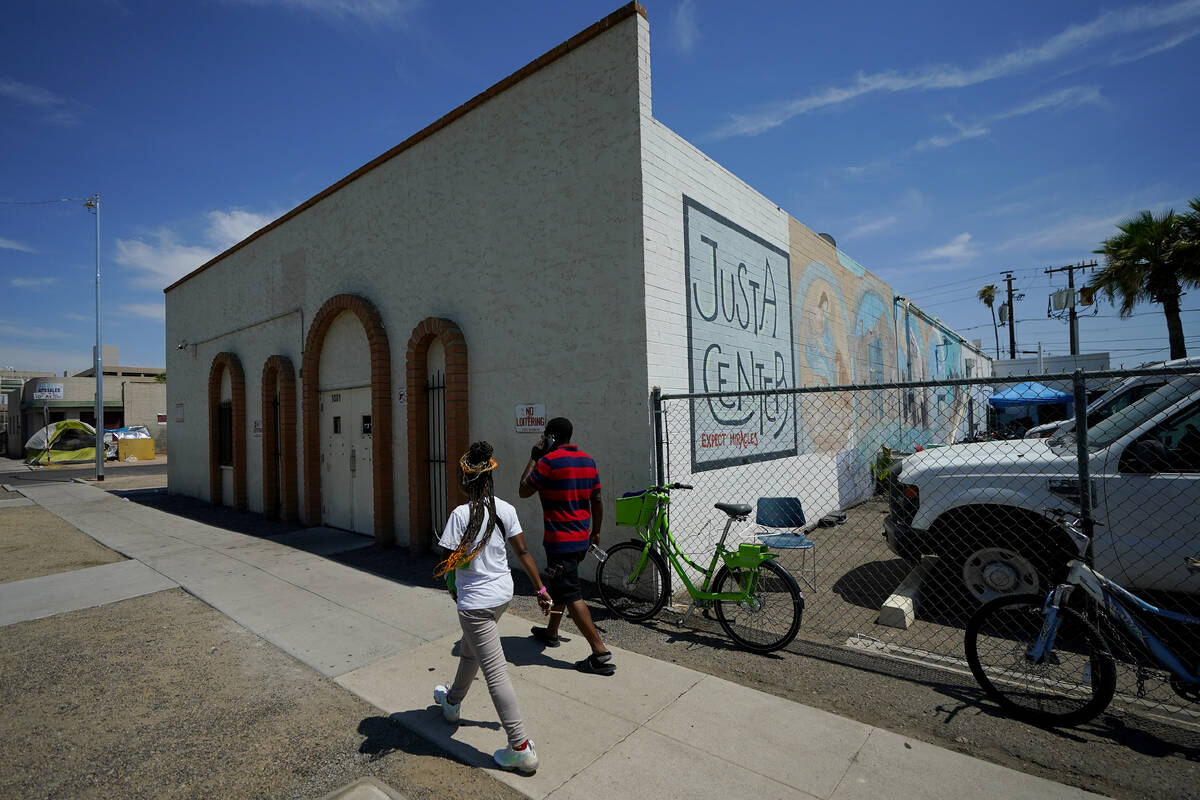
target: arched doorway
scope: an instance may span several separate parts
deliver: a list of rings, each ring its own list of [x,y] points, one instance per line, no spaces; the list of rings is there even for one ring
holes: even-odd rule
[[[468,364],[465,338],[455,322],[440,318],[428,318],[415,327],[408,345],[406,371],[410,529],[410,546],[414,553],[429,552],[436,532],[445,522],[445,518],[435,519],[435,513],[443,514],[457,496],[457,459],[469,446]]]
[[[225,504],[225,498],[232,496],[232,506],[238,510],[245,510],[247,506],[246,467],[246,417],[244,372],[239,358],[234,353],[222,352],[213,358],[208,381],[209,454],[210,502],[217,505]]]
[[[303,421],[304,517],[309,524],[337,524],[341,527],[363,528],[364,507],[369,508],[370,528],[379,544],[394,544],[391,440],[392,442],[391,367],[388,338],[377,310],[366,298],[344,293],[329,299],[315,315],[308,331],[301,370]],[[345,357],[359,346],[365,351],[362,358]],[[327,336],[334,350],[328,358],[323,357]],[[333,517],[325,519],[325,508]],[[333,480],[339,485],[323,486]]]
[[[287,522],[298,521],[296,438],[297,433],[295,372],[291,361],[286,357],[274,354],[265,362],[262,377],[262,501],[263,515],[268,518],[278,517]]]

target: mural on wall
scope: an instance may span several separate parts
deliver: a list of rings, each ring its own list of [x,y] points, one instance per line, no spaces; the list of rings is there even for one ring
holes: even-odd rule
[[[966,393],[961,387],[923,387],[777,395],[774,390],[798,387],[827,387],[960,378],[966,374],[964,342],[913,305],[894,297],[892,289],[836,248],[835,244],[789,218],[788,252],[685,196],[683,210],[690,391],[696,395],[761,391],[761,396],[701,398],[691,401],[692,471],[697,472],[801,454],[818,454],[832,458],[838,478],[838,499],[843,507],[872,492],[870,467],[882,446],[908,452],[919,446],[953,441],[967,432]]]
[[[856,350],[854,384],[880,384],[896,381],[897,375],[895,321],[890,300],[892,294],[884,285],[873,286],[869,284],[862,290],[855,317],[855,332]],[[856,411],[855,417],[866,431],[880,431],[895,421],[896,414],[888,392],[881,389],[855,395]],[[877,443],[868,440],[864,451],[872,453],[879,447]]]
[[[689,383],[691,393],[767,391],[795,386],[790,260],[787,252],[685,196],[683,200],[685,273],[688,329]],[[691,402],[692,470],[696,472],[732,465],[792,456],[797,453],[797,424],[791,395],[763,395],[759,397],[721,397]]]
[[[801,386],[843,386],[853,383],[846,328],[849,317],[839,283],[828,266],[814,259],[805,267],[797,283],[795,306],[798,310],[798,342],[802,356]],[[844,450],[852,437],[854,417],[850,395],[843,393],[805,395],[801,400],[801,428],[815,450],[828,455]]]

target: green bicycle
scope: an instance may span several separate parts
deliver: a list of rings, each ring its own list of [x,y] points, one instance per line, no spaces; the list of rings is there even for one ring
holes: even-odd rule
[[[776,557],[765,544],[741,543],[735,551],[724,546],[733,523],[746,520],[752,509],[750,505],[718,503],[714,507],[728,515],[725,527],[707,569],[687,558],[671,534],[667,514],[671,491],[692,489],[690,485],[676,483],[649,487],[645,491],[617,499],[616,524],[636,527],[640,538],[615,545],[603,553],[596,578],[602,602],[615,614],[632,622],[643,622],[653,617],[667,604],[670,587],[667,560],[671,563],[693,601],[683,618],[695,607],[714,611],[717,621],[733,641],[751,651],[765,653],[783,648],[797,636],[804,605],[803,595],[793,576],[773,561]],[[684,564],[702,575],[700,584],[693,583]]]

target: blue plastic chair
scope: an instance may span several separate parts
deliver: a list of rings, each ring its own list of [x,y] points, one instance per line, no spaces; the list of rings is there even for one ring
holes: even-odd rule
[[[817,562],[814,542],[806,536],[803,528],[807,524],[800,499],[795,497],[764,497],[757,500],[756,524],[773,530],[764,530],[756,533],[756,539],[774,549],[787,549],[800,551],[801,564],[799,577],[815,592]],[[811,575],[811,579],[807,578],[806,573]]]

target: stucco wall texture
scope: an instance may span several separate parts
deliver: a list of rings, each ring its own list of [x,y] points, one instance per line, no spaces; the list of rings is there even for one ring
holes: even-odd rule
[[[211,366],[220,353],[236,353],[246,374],[246,493],[249,509],[273,511],[279,498],[264,500],[262,440],[251,432],[263,406],[261,373],[271,357],[318,364],[322,390],[371,384],[371,362],[361,325],[346,314],[331,323],[320,354],[303,352],[314,316],[333,296],[356,295],[376,310],[388,343],[390,432],[376,431],[373,451],[391,451],[391,533],[398,544],[428,544],[428,531],[410,531],[410,504],[428,504],[428,497],[409,497],[409,471],[429,469],[416,461],[412,412],[409,342],[425,320],[445,320],[458,327],[465,345],[468,440],[489,439],[497,450],[496,493],[516,503],[526,530],[537,532],[541,514],[536,499],[518,501],[515,488],[535,435],[515,432],[514,407],[542,403],[548,416],[569,416],[576,424],[576,442],[598,460],[607,508],[620,493],[652,481],[648,394],[653,386],[680,393],[696,389],[698,355],[715,343],[723,353],[758,350],[760,374],[787,386],[864,382],[907,377],[911,353],[921,353],[920,376],[964,374],[966,358],[984,360],[960,348],[935,364],[925,355],[949,334],[919,316],[900,319],[892,289],[652,117],[650,29],[642,7],[631,3],[537,60],[166,290],[171,492],[210,499],[207,391]],[[715,271],[735,284],[733,323],[704,318],[717,296],[712,281],[715,231],[756,258],[740,276],[736,264],[719,264]],[[299,470],[300,516],[313,525],[314,520]],[[296,419],[307,425],[302,396],[295,397]],[[451,486],[450,507],[462,501]]]

